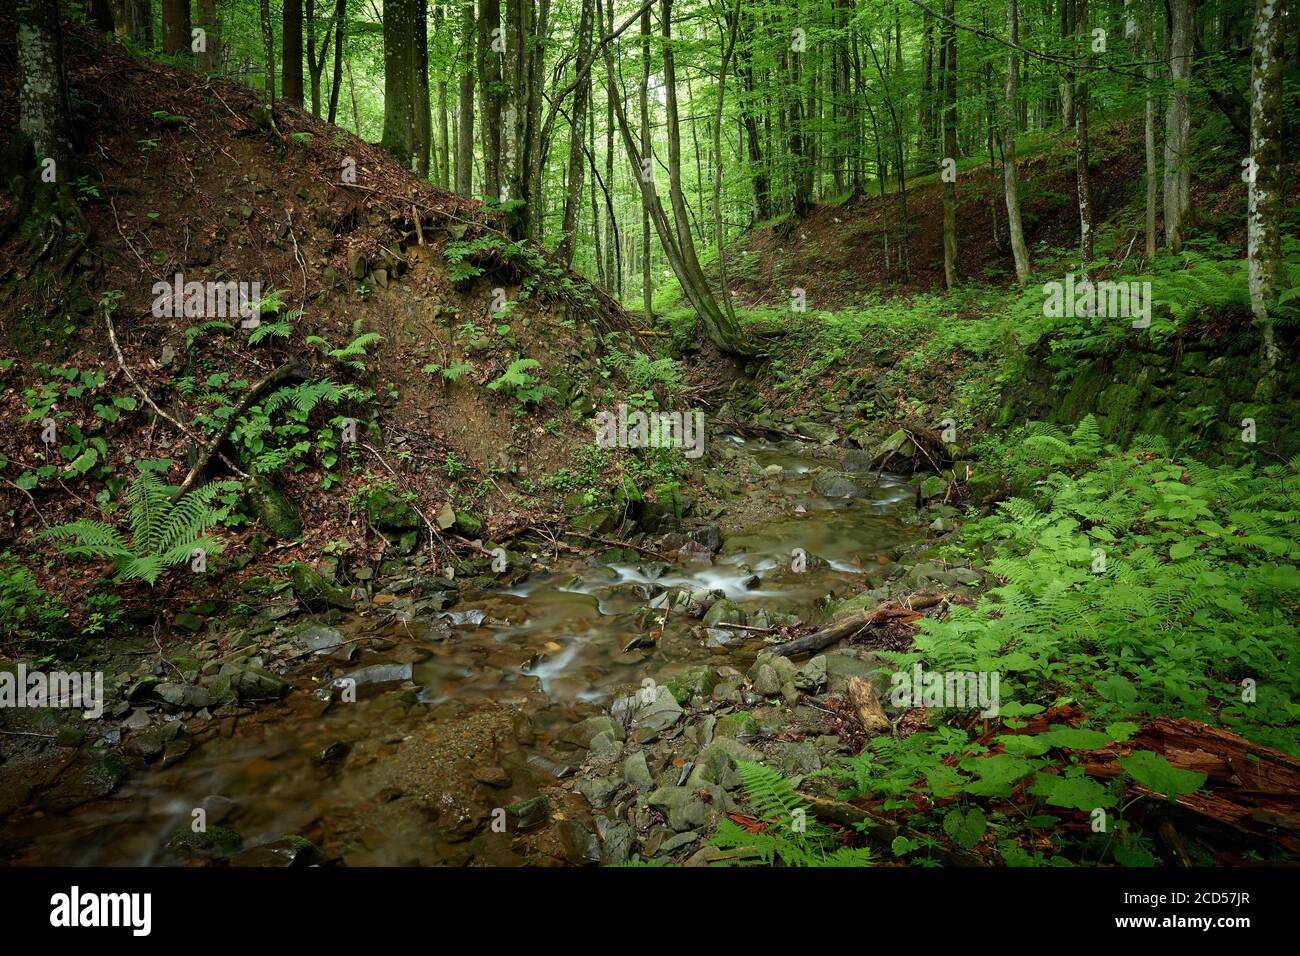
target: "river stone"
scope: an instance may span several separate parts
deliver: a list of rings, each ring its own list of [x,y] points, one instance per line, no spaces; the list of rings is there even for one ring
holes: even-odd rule
[[[938,497],[944,494],[947,484],[941,476],[933,475],[924,479],[920,485],[920,492],[922,499],[928,499]]]
[[[549,815],[549,803],[546,795],[538,795],[533,797],[510,805],[506,808],[508,813],[517,818],[519,829],[525,829],[543,822]]]
[[[872,471],[873,457],[871,453],[864,450],[854,449],[847,452],[841,463],[841,467],[844,472],[852,474],[868,474]]]
[[[714,603],[705,615],[702,622],[705,627],[715,627],[720,623],[744,624],[745,618],[744,612],[741,607],[728,599],[723,599]]]
[[[622,742],[615,739],[610,733],[600,732],[593,737],[590,746],[590,752],[593,757],[602,758],[616,758],[622,755],[624,747]]]
[[[718,524],[709,524],[690,533],[689,537],[712,552],[716,553],[721,549],[723,542],[723,536]]]
[[[870,493],[867,487],[849,475],[831,472],[823,472],[814,479],[811,490],[816,494],[829,498],[867,498]]]
[[[700,753],[686,785],[691,788],[696,788],[713,785],[729,790],[740,785],[741,780],[736,769],[736,760],[725,747],[718,743],[712,745]]]
[[[797,673],[794,681],[797,689],[811,693],[815,692],[826,683],[827,678],[826,655],[819,655],[810,659]]]
[[[185,684],[161,683],[154,688],[154,692],[161,700],[175,707],[198,709],[209,706],[210,700],[206,688]]]
[[[244,850],[231,857],[229,865],[235,867],[299,867],[310,866],[321,861],[325,856],[309,839],[296,835],[286,837],[264,844]]]
[[[666,685],[679,704],[686,704],[695,696],[707,697],[717,683],[717,675],[713,668],[706,665],[699,665],[691,668],[666,681]]]
[[[629,856],[634,833],[630,826],[623,823],[616,823],[608,828],[605,832],[601,856],[601,863],[608,866],[616,866],[626,862]]]
[[[588,801],[593,808],[601,809],[608,805],[610,799],[618,789],[618,784],[613,780],[601,777],[579,780],[576,788]]]
[[[667,686],[659,685],[657,689],[654,701],[646,704],[637,696],[637,703],[632,712],[632,727],[642,734],[660,732],[673,726],[681,717],[684,712]]]
[[[624,762],[624,779],[627,784],[639,790],[647,789],[653,784],[653,779],[648,768],[645,752],[639,751],[627,756]]]
[[[956,529],[956,523],[950,519],[941,516],[934,519],[929,526],[930,529],[938,533],[948,533]]]
[[[560,736],[560,740],[584,748],[590,748],[595,737],[603,733],[613,740],[623,740],[625,736],[623,726],[618,722],[606,715],[598,715],[586,719],[565,729]]]
[[[288,684],[279,678],[261,669],[249,667],[242,670],[232,680],[232,684],[242,701],[268,699],[277,700],[283,697],[288,689]]]
[[[412,506],[396,494],[388,490],[381,488],[371,492],[366,501],[366,515],[371,524],[383,530],[401,531],[420,527],[423,521]]]
[[[670,827],[678,833],[701,827],[708,821],[709,807],[701,798],[700,794],[684,786],[665,786],[657,789],[646,799],[649,805],[666,813]]]
[[[688,830],[664,841],[660,848],[660,853],[671,853],[698,840],[699,838],[699,832],[695,830]]]
[[[739,711],[719,718],[715,728],[715,738],[731,738],[752,737],[758,734],[759,730],[757,722],[751,713],[744,711]]]
[[[411,663],[382,663],[366,666],[352,671],[335,681],[335,685],[339,685],[341,681],[353,681],[358,688],[362,687],[404,682],[412,679],[413,667]]]
[[[755,693],[768,697],[778,696],[781,692],[782,681],[774,668],[767,664],[762,664],[758,668],[752,682],[752,688]]]
[[[294,593],[309,609],[320,611],[333,607],[345,610],[352,610],[355,604],[347,591],[334,585],[325,579],[323,575],[303,562],[294,562],[289,568],[290,580]]]

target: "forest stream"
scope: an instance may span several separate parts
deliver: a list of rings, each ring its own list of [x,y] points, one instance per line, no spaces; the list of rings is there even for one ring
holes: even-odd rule
[[[353,612],[314,638],[312,661],[287,675],[294,689],[283,701],[241,717],[174,766],[152,765],[133,775],[113,797],[82,805],[69,816],[38,814],[22,823],[31,837],[24,862],[72,865],[148,864],[167,861],[169,835],[189,827],[195,808],[204,808],[207,823],[236,827],[246,845],[263,846],[283,835],[309,833],[324,852],[346,864],[524,863],[531,848],[500,837],[489,826],[493,809],[528,800],[541,787],[569,775],[584,756],[559,744],[565,729],[597,708],[607,710],[621,691],[700,663],[746,671],[763,645],[763,634],[738,628],[704,628],[685,614],[668,618],[652,647],[628,646],[662,618],[654,599],[675,590],[721,593],[753,615],[760,610],[812,620],[828,593],[842,598],[861,591],[888,560],[884,552],[920,538],[922,531],[899,522],[915,494],[902,480],[885,476],[868,479],[869,497],[835,499],[814,494],[810,474],[825,464],[794,443],[778,445],[726,436],[740,453],[750,455],[767,476],[750,489],[752,524],[730,534],[711,564],[568,557],[514,578],[500,590],[461,590],[452,608],[414,621],[379,626]],[[355,681],[356,702],[345,702],[317,662],[328,657]],[[796,546],[810,555],[804,571],[794,571]],[[579,799],[570,813],[589,813]]]

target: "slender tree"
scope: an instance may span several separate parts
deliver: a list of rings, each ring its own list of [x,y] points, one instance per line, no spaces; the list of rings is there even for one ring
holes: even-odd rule
[[[303,11],[302,0],[283,0],[282,27],[282,95],[283,99],[298,107],[302,107],[304,100],[303,65]]]
[[[1018,174],[1016,162],[1016,141],[1018,118],[1019,84],[1019,64],[1017,51],[1009,46],[1007,53],[1007,73],[1002,131],[1004,184],[1009,236],[1018,283],[1025,284],[1030,274],[1029,256],[1025,245],[1020,205]],[[1019,44],[1018,0],[1007,0],[1008,38],[1011,44]]]
[[[1255,323],[1261,334],[1265,367],[1272,372],[1281,358],[1274,334],[1274,322],[1269,310],[1275,303],[1281,254],[1281,232],[1283,155],[1282,148],[1282,99],[1284,47],[1283,0],[1256,0],[1251,55],[1251,154],[1248,161],[1248,271],[1251,306]]]
[[[958,154],[957,129],[958,118],[956,98],[957,63],[956,36],[954,24],[955,0],[944,0],[944,19],[941,29],[942,90],[944,102],[942,122],[944,176],[943,181],[943,242],[945,283],[948,288],[954,288],[959,281],[957,236],[956,231],[956,207],[955,164]]]

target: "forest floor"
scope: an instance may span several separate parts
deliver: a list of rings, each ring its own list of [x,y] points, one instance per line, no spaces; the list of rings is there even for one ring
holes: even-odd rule
[[[8,543],[0,556],[3,670],[63,667],[105,674],[106,710],[92,722],[69,710],[6,709],[0,745],[0,858],[20,863],[467,864],[780,861],[895,864],[1238,863],[1295,857],[1297,668],[1286,652],[1300,620],[1295,462],[1295,373],[1261,379],[1243,326],[1238,183],[1226,172],[1207,179],[1198,254],[1178,263],[1179,285],[1149,333],[1044,317],[1040,295],[1013,289],[993,222],[997,184],[974,160],[959,173],[962,289],[940,292],[940,186],[927,178],[909,189],[909,273],[885,262],[882,237],[895,200],[869,196],[818,208],[805,223],[762,226],[734,256],[732,274],[743,327],[764,353],[743,365],[696,344],[695,317],[674,306],[647,337],[603,291],[503,235],[484,207],[418,182],[377,149],[289,107],[277,111],[278,134],[259,124],[253,92],[133,58],[76,30],[67,57],[86,163],[75,188],[93,232],[79,269],[66,277],[31,269],[31,237],[18,233],[1,246],[6,340],[0,360],[0,505]],[[113,581],[115,563],[65,554],[42,531],[81,518],[126,527],[138,471],[176,485],[233,420],[223,452],[250,474],[243,491],[215,498],[212,564],[168,569],[155,584]],[[1072,161],[1062,143],[1026,146],[1027,235],[1044,278],[1068,272],[1074,228]],[[1131,259],[1139,171],[1131,123],[1098,129],[1100,244],[1113,275],[1168,266]],[[707,417],[703,456],[595,448],[591,415],[625,401],[637,408],[698,409]],[[265,283],[258,325],[155,313],[155,284],[175,277]],[[896,675],[918,666],[1003,680],[1000,713],[890,695]],[[255,382],[286,367],[293,380],[241,407]],[[1260,421],[1259,449],[1233,439],[1243,413]],[[791,287],[808,290],[809,312],[789,311]],[[13,130],[15,96],[3,95],[0,117]],[[213,824],[200,835],[187,826],[196,808]],[[794,811],[811,811],[811,828],[791,828]]]

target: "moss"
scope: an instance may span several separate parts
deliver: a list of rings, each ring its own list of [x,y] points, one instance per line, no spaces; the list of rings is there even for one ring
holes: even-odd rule
[[[297,508],[271,483],[263,479],[259,479],[250,485],[247,492],[249,505],[259,520],[273,535],[283,540],[297,539],[302,533],[302,517]]]

